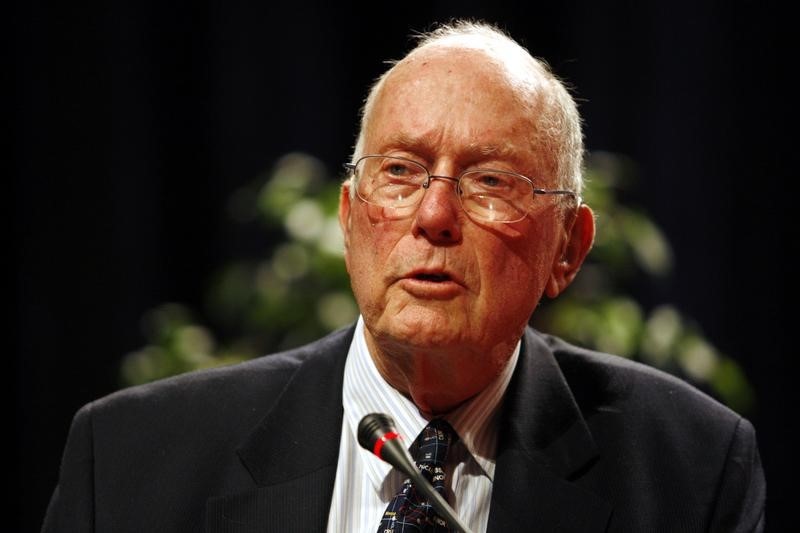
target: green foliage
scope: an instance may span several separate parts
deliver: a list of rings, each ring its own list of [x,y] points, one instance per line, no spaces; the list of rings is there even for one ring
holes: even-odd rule
[[[572,286],[555,300],[543,303],[532,318],[531,325],[580,345],[638,360],[678,375],[703,388],[740,413],[750,413],[754,406],[754,393],[743,372],[736,362],[718,351],[703,335],[699,326],[667,302],[648,309],[631,297],[627,288],[643,280],[656,281],[669,275],[673,265],[671,247],[660,229],[645,213],[620,201],[619,197],[635,185],[637,178],[635,165],[623,156],[599,152],[587,158],[585,202],[594,209],[598,228],[594,248]]]
[[[351,292],[342,254],[342,237],[337,218],[339,182],[329,177],[321,163],[309,155],[293,153],[282,157],[271,171],[234,194],[229,203],[232,218],[243,223],[256,224],[270,238],[262,258],[237,260],[225,265],[215,277],[208,291],[205,318],[212,326],[205,326],[184,306],[171,302],[147,313],[143,324],[148,345],[125,357],[122,368],[123,385],[137,384],[197,368],[227,364],[248,359],[267,352],[296,346],[308,342],[355,320],[358,311]],[[186,342],[186,337],[203,342]]]
[[[148,345],[124,358],[122,376],[125,385],[145,382],[197,368],[226,364],[306,343],[356,319],[358,311],[351,293],[342,255],[342,238],[336,215],[340,186],[339,181],[329,176],[320,162],[309,155],[294,153],[282,157],[271,171],[233,195],[229,203],[233,219],[246,223],[258,223],[269,239],[263,258],[233,261],[220,270],[208,292],[205,319],[213,325],[207,328],[184,306],[170,302],[148,313],[143,322]],[[594,209],[599,226],[595,246],[575,283],[559,299],[543,303],[532,318],[532,325],[584,346],[636,359],[677,374],[702,386],[741,413],[746,413],[753,408],[754,394],[739,366],[705,339],[697,326],[668,303],[647,310],[629,295],[631,282],[663,278],[670,273],[673,260],[670,246],[662,232],[644,212],[625,205],[618,197],[636,183],[635,165],[621,156],[599,152],[588,159],[585,201]]]

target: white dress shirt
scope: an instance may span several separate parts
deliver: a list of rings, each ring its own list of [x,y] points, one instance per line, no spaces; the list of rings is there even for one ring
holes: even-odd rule
[[[428,422],[411,401],[387,383],[379,373],[369,353],[364,336],[363,318],[359,317],[345,366],[343,392],[344,413],[336,477],[327,529],[328,533],[376,533],[386,507],[404,482],[404,475],[360,446],[357,440],[357,428],[362,417],[370,413],[386,413],[394,419],[397,431],[409,447]],[[451,446],[445,471],[448,488],[448,501],[467,526],[476,533],[486,532],[495,466],[497,419],[500,403],[509,383],[519,355],[520,343],[518,343],[503,372],[482,392],[444,417],[458,434],[460,440]]]

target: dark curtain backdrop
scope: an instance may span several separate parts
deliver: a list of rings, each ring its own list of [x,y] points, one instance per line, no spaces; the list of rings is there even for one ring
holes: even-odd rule
[[[675,247],[676,270],[658,293],[641,297],[670,301],[699,322],[711,342],[742,365],[756,388],[758,405],[752,419],[758,431],[769,489],[769,519],[775,530],[788,522],[789,476],[788,417],[792,326],[790,253],[796,242],[791,224],[795,136],[789,114],[795,97],[786,72],[795,68],[788,14],[769,2],[496,2],[458,1],[355,6],[312,0],[287,6],[281,2],[108,2],[89,7],[83,3],[18,2],[7,14],[12,88],[9,108],[12,133],[10,156],[14,245],[13,393],[15,426],[16,510],[19,531],[37,531],[57,475],[57,468],[72,414],[84,403],[117,389],[120,357],[144,343],[139,321],[145,310],[170,300],[200,306],[212,272],[231,258],[257,254],[264,243],[238,229],[226,212],[226,198],[288,151],[301,150],[318,156],[334,174],[352,149],[359,106],[370,81],[408,49],[408,33],[449,17],[481,17],[503,26],[574,85],[585,118],[588,149],[624,153],[639,164],[641,183],[630,199],[649,211]]]

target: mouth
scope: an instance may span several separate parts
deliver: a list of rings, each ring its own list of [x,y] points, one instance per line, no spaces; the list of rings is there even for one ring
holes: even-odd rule
[[[403,277],[412,280],[436,283],[452,282],[461,285],[463,284],[461,278],[450,270],[443,268],[422,267],[408,271]]]
[[[464,293],[466,287],[461,279],[453,273],[442,270],[421,269],[407,273],[400,282],[400,286],[406,291],[413,296],[425,300],[440,300],[453,298]]]
[[[412,279],[423,281],[436,282],[442,282],[451,281],[452,279],[450,275],[446,273],[439,273],[419,272],[421,273],[416,273],[409,277]]]

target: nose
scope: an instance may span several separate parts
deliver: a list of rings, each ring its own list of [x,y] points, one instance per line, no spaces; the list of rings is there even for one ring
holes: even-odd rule
[[[422,235],[436,244],[451,244],[459,242],[462,237],[461,228],[464,214],[457,197],[457,179],[445,176],[432,175],[422,200],[417,210],[414,223],[414,229],[415,233]]]

